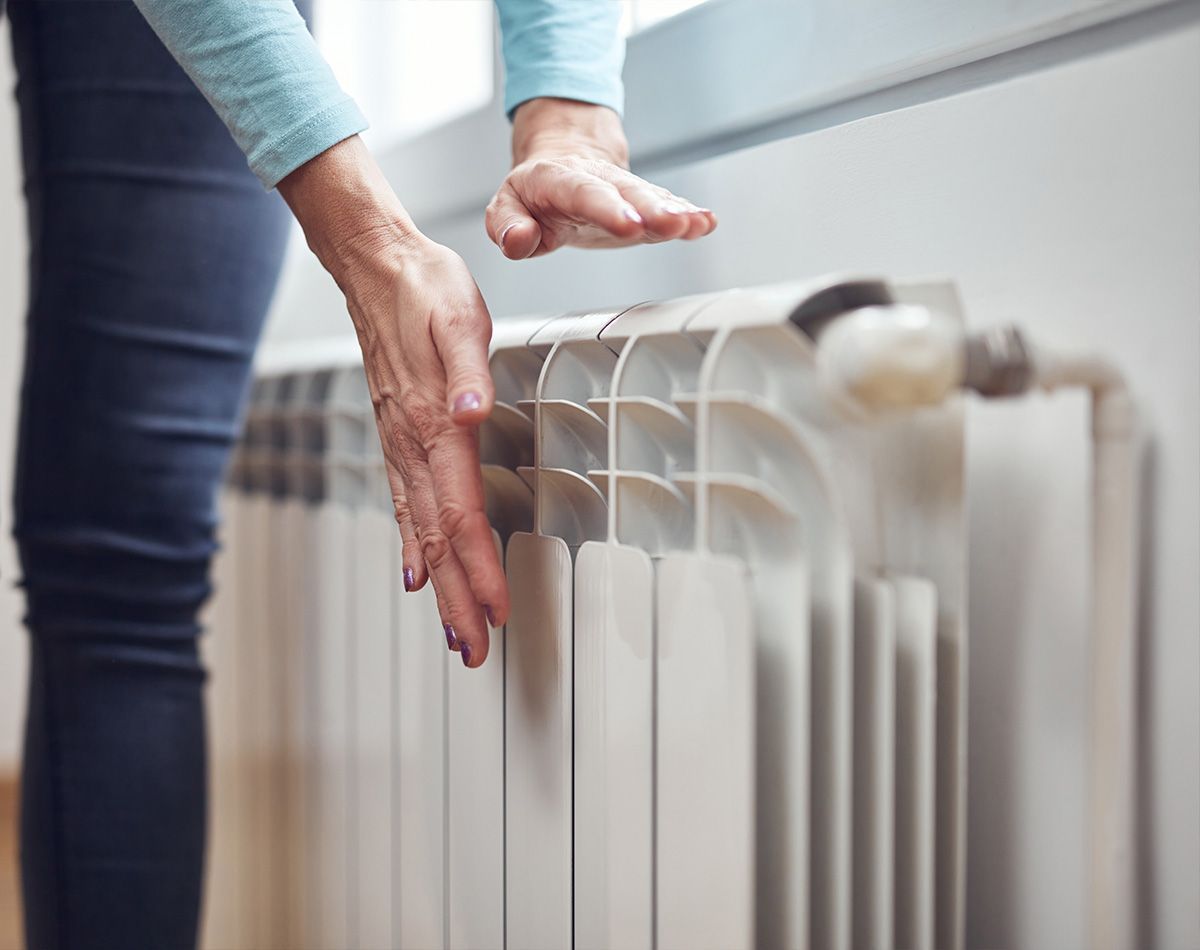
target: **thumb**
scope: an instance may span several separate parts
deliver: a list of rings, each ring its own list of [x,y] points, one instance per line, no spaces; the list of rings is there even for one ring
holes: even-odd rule
[[[494,403],[494,389],[488,362],[488,347],[491,336],[491,318],[481,298],[475,312],[469,318],[450,321],[435,321],[433,328],[433,340],[446,373],[446,390],[449,412],[456,423],[462,425],[476,425],[488,417]]]
[[[488,234],[506,257],[515,260],[522,260],[531,256],[538,248],[541,242],[541,227],[512,189],[506,183],[490,202],[485,215],[485,223]]]

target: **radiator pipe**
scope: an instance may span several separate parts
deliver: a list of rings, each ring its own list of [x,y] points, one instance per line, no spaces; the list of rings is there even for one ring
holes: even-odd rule
[[[1141,446],[1136,411],[1123,375],[1111,362],[1096,356],[1072,356],[1032,346],[1016,328],[1002,328],[964,338],[958,328],[922,307],[896,305],[861,308],[831,321],[818,338],[818,368],[828,388],[869,411],[938,404],[960,388],[989,397],[1018,395],[1034,389],[1086,388],[1090,391],[1093,463],[1092,526],[1091,653],[1089,671],[1090,734],[1088,743],[1089,947],[1099,950],[1135,950],[1138,930],[1136,820],[1139,506]]]
[[[1034,350],[1037,383],[1046,390],[1079,385],[1091,391],[1093,458],[1092,515],[1092,650],[1090,670],[1089,815],[1090,834],[1089,945],[1097,950],[1133,950],[1137,945],[1137,780],[1138,548],[1140,536],[1140,447],[1135,408],[1122,374],[1113,365],[1099,358],[1070,358]]]

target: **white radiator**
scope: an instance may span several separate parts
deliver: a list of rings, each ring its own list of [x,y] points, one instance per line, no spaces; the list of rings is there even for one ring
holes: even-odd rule
[[[226,547],[218,562],[212,621],[214,814],[206,942],[211,948],[446,948],[483,950],[807,947],[816,949],[962,947],[966,738],[962,401],[956,395],[932,407],[867,415],[823,385],[814,338],[840,314],[914,303],[962,325],[952,287],[834,279],[496,325],[491,363],[499,402],[480,436],[488,503],[512,591],[512,615],[481,669],[468,672],[447,649],[432,592],[403,593],[399,543],[361,368],[347,361],[260,378],[225,502]]]

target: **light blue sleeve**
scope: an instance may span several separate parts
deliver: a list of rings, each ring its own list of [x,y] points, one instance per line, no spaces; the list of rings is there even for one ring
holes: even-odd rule
[[[368,123],[352,99],[343,92],[291,0],[134,0],[146,19],[227,125],[255,173],[269,189],[290,172],[338,142],[365,129]]]
[[[625,45],[619,31],[621,5],[613,0],[496,0],[501,26],[506,74],[504,108],[510,116],[521,103],[536,97],[555,97],[573,99],[608,106],[620,114],[623,110],[624,92],[621,77]]]

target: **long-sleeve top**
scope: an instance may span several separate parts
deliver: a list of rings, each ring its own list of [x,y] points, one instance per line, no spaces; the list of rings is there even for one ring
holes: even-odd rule
[[[291,0],[134,0],[145,18],[226,123],[257,176],[269,189],[290,172],[338,142],[365,129],[369,124],[353,100],[343,91]],[[623,106],[622,67],[625,48],[618,31],[619,5],[611,0],[497,0],[506,73],[504,107],[510,115],[523,101],[544,96],[573,99],[604,105],[620,112]]]

